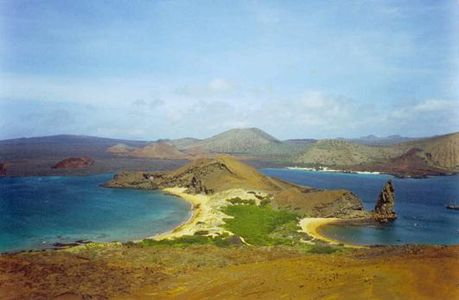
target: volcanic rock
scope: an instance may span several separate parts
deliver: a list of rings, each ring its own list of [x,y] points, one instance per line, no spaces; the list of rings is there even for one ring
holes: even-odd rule
[[[395,191],[391,180],[389,180],[384,186],[378,198],[374,211],[375,215],[375,219],[380,222],[385,223],[393,220],[397,218],[394,208],[395,202]]]
[[[90,166],[94,164],[94,160],[88,157],[72,157],[63,160],[55,164],[52,168],[55,169],[70,169],[85,168]]]

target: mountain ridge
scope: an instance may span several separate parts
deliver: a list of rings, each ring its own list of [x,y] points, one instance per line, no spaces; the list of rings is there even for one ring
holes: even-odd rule
[[[11,139],[0,141],[0,162],[14,168],[16,162],[26,167],[28,163],[37,160],[36,165],[43,165],[44,159],[49,164],[54,163],[57,158],[89,156],[99,161],[123,157],[127,165],[136,158],[171,160],[184,160],[221,154],[237,155],[244,159],[261,162],[261,165],[320,167],[329,167],[355,171],[376,171],[403,176],[416,176],[449,174],[459,171],[459,132],[425,138],[416,139],[396,144],[380,145],[369,145],[341,139],[294,139],[282,141],[257,128],[240,128],[229,130],[205,139],[185,138],[169,140],[165,139],[154,141],[135,141],[76,135],[59,135],[27,138]]]

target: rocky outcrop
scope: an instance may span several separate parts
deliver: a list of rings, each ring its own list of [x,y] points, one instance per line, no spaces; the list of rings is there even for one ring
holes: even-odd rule
[[[152,190],[160,188],[151,180],[152,176],[148,173],[140,172],[121,172],[116,174],[113,179],[101,185],[104,187],[111,188],[130,188],[135,189]]]
[[[396,219],[397,218],[394,207],[395,203],[395,191],[391,180],[389,180],[384,186],[378,198],[374,211],[375,219],[379,222],[385,223]]]
[[[54,169],[72,169],[85,168],[89,167],[94,164],[95,161],[91,158],[87,157],[73,157],[62,160],[51,167]]]
[[[327,190],[305,189],[300,189],[296,187],[292,187],[283,190],[275,194],[272,203],[274,207],[288,210],[299,213],[307,217],[331,217],[348,219],[363,218],[368,218],[370,214],[364,208],[361,200],[353,193],[347,190]]]
[[[319,191],[322,195],[323,199],[328,199],[328,201],[320,205],[315,208],[315,216],[320,216],[340,218],[363,218],[368,216],[368,212],[364,209],[362,201],[353,193],[349,191],[345,190],[341,190],[335,191]],[[335,196],[334,193],[338,193],[342,193]]]

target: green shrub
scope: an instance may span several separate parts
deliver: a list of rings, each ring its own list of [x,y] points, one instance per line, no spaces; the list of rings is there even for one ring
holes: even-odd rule
[[[251,199],[247,200],[239,198],[241,197],[236,197],[234,198],[229,199],[225,200],[227,201],[234,205],[256,205],[255,200]]]
[[[296,223],[298,219],[298,216],[287,211],[275,210],[268,206],[259,207],[255,205],[245,205],[241,206],[229,206],[224,208],[223,212],[228,215],[234,217],[231,219],[225,219],[225,228],[237,235],[241,236],[245,239],[247,243],[254,245],[274,245],[285,244],[290,245],[294,243],[293,239],[277,236],[273,237],[271,234],[286,224],[291,222]]]
[[[231,245],[231,242],[228,240],[229,236],[228,234],[224,234],[219,236],[215,237],[199,235],[188,235],[172,239],[157,240],[149,239],[145,239],[138,243],[139,246],[148,247],[162,246],[183,247],[188,247],[194,245],[201,245],[210,244],[215,245],[221,247],[226,247]]]
[[[264,199],[260,201],[260,206],[262,207],[266,206],[270,204],[270,200],[268,198],[264,198]]]

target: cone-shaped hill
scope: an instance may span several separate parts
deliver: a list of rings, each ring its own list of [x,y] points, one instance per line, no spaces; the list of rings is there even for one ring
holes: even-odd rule
[[[108,187],[154,189],[161,189],[175,187],[186,188],[186,192],[190,194],[205,194],[210,195],[233,189],[241,189],[256,192],[261,192],[270,196],[266,199],[275,208],[291,210],[305,216],[318,217],[336,217],[347,218],[366,217],[369,213],[364,211],[362,203],[352,192],[345,190],[322,190],[296,185],[263,175],[253,168],[228,155],[223,155],[218,157],[197,159],[174,171],[161,173],[125,172],[116,175],[113,180],[104,185]]]
[[[187,145],[185,149],[189,149],[197,148],[210,153],[228,153],[232,154],[249,153],[257,152],[261,148],[280,144],[280,141],[267,133],[257,128],[239,128],[237,129],[232,129],[203,140]]]

